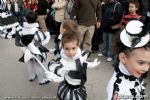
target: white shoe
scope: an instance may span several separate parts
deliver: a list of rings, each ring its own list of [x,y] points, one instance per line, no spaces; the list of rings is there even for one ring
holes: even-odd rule
[[[32,76],[29,77],[29,81],[34,81],[37,77],[37,75],[33,75],[35,76],[30,77]]]
[[[109,62],[111,62],[113,59],[110,57],[108,57],[107,60]]]
[[[105,56],[101,53],[99,53],[98,56],[100,57]]]

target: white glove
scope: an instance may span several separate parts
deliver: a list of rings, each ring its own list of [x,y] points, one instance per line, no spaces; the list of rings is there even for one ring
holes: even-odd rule
[[[89,68],[93,68],[98,66],[101,62],[102,61],[98,61],[98,58],[95,58],[93,62],[90,62],[86,61],[87,65],[88,63],[87,67]]]
[[[83,56],[82,59],[84,61],[86,61],[88,57],[88,54],[87,54]]]
[[[47,78],[49,81],[60,82],[64,80],[63,77],[60,77],[49,71],[46,71],[45,74]]]
[[[53,52],[57,49],[53,48],[55,49],[48,49],[50,53],[55,53]]]

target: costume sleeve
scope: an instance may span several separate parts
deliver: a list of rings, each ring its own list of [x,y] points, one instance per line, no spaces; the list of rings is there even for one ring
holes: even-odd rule
[[[69,70],[65,68],[60,62],[50,61],[48,65],[48,69],[52,72],[59,76],[64,77],[65,73]]]
[[[50,33],[48,32],[43,33],[45,34],[45,38],[42,42],[42,45],[47,45],[45,44],[49,43],[50,37]]]
[[[21,39],[23,35],[22,31],[23,27],[19,25],[16,29],[17,31],[15,35],[15,45],[20,47],[24,46],[24,45],[21,40]]]
[[[90,68],[94,68],[98,66],[98,65],[102,62],[97,60],[99,59],[95,58],[93,62],[84,61],[86,64],[87,62],[87,67]]]
[[[36,31],[34,38],[34,39],[40,43],[41,45],[45,45],[49,42],[50,38],[50,34],[51,33],[47,32],[44,33],[40,31]]]

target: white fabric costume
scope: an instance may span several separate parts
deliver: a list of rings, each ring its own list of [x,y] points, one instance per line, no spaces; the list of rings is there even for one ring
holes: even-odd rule
[[[18,33],[16,33],[16,45],[20,47],[24,54],[23,53],[23,57],[21,57],[20,61],[24,62],[28,64],[29,80],[31,81],[35,79],[37,75],[40,84],[43,84],[48,82],[49,81],[46,76],[45,73],[45,72],[41,66],[43,66],[41,62],[46,59],[46,52],[48,52],[48,50],[44,47],[42,46],[48,43],[50,39],[50,34],[48,32],[44,33],[43,34],[40,30],[39,32],[39,24],[37,23],[32,23],[30,24],[25,22],[22,29],[18,29]]]
[[[115,66],[115,70],[113,75],[109,82],[108,86],[107,87],[107,100],[116,100],[117,97],[117,100],[144,100],[145,98],[147,99],[148,97],[146,96],[149,96],[144,94],[146,85],[143,80],[143,75],[139,77],[138,78],[132,75],[127,69],[125,65],[120,62],[118,62],[119,64]],[[132,50],[137,49],[141,47],[145,48],[143,47],[147,44],[149,43],[150,37],[149,33],[150,25],[146,26],[141,22],[137,20],[133,20],[128,23],[125,28],[121,33],[120,35],[120,39],[122,43],[122,45],[119,45],[118,51],[119,53],[124,52],[125,52],[126,48],[128,50]]]
[[[78,47],[77,52],[77,54],[72,58],[67,57],[64,53],[64,51],[62,48],[61,53],[61,58],[56,60],[50,61],[48,67],[50,71],[63,78],[63,81],[59,84],[58,91],[57,93],[60,100],[86,100],[86,90],[84,86],[84,85],[86,81],[86,71],[87,67],[89,68],[93,68],[100,64],[100,61],[97,61],[97,59],[94,60],[94,62],[88,62],[86,61],[87,57],[88,54],[84,53],[81,53],[81,51]]]
[[[0,0],[0,38],[5,39],[10,39],[15,37],[16,29],[19,25],[19,24],[16,17],[12,15],[7,13],[7,11],[6,0]]]
[[[112,99],[115,94],[117,94],[119,99],[120,100],[144,100],[143,96],[144,97],[146,98],[146,96],[144,92],[145,88],[145,84],[146,85],[143,80],[142,78],[137,78],[130,74],[123,64],[121,63],[119,63],[119,67],[118,65],[115,69],[115,71],[107,87],[107,94],[108,92],[107,98],[108,96],[107,100],[114,100]]]
[[[42,45],[44,45],[48,43],[50,39],[50,35],[49,32],[41,33],[43,32],[39,31],[39,27],[38,23],[35,23],[29,24],[25,22],[22,28],[18,22],[16,17],[12,15],[7,13],[7,11],[6,0],[0,0],[0,37],[4,39],[8,39],[15,38],[15,42],[16,46],[20,47],[23,52],[23,56],[19,60],[28,64],[29,80],[32,81],[38,76],[39,84],[43,84],[48,82],[51,81],[56,81],[56,82],[61,80],[62,79],[56,76],[56,75],[52,73],[47,71],[47,69],[43,66],[42,61],[46,59],[46,52],[50,52]]]

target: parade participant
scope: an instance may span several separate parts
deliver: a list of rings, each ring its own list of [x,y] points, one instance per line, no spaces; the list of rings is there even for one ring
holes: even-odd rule
[[[74,1],[71,12],[70,13],[70,18],[73,19],[77,22],[78,26],[80,42],[81,46],[80,44],[81,49],[86,51],[88,51],[86,50],[91,51],[92,44],[91,43],[93,35],[95,30],[95,25],[97,29],[98,28],[99,28],[101,24],[100,22],[101,18],[101,5],[100,0],[74,0]],[[90,57],[87,59],[90,60]]]
[[[61,53],[60,52],[61,58],[59,59],[50,61],[48,65],[48,69],[52,72],[59,76],[61,76],[63,79],[63,81],[59,84],[58,91],[57,93],[60,100],[86,100],[87,95],[86,94],[86,90],[84,85],[87,79],[86,72],[87,67],[92,68],[93,68],[99,65],[100,63],[100,61],[97,61],[97,59],[94,60],[94,62],[88,62],[86,61],[87,57],[87,55],[84,55],[82,52],[81,54],[79,38],[76,32],[74,31],[67,31],[63,33],[61,44],[62,44],[62,48]]]
[[[41,68],[41,64],[38,63],[41,62],[46,59],[46,52],[48,52],[48,50],[44,47],[42,46],[48,43],[50,39],[50,32],[44,33],[39,30],[39,24],[37,22],[37,14],[33,11],[29,11],[26,16],[25,18],[26,22],[23,23],[23,29],[20,29],[16,34],[16,46],[20,47],[24,54],[23,55],[19,60],[20,61],[27,63],[28,67],[29,81],[32,81],[38,78],[38,83],[41,85],[48,83],[49,83],[49,81],[45,74],[45,71]]]
[[[75,21],[68,19],[64,20],[61,24],[60,29],[60,33],[57,40],[56,38],[55,41],[56,39],[55,44],[55,49],[54,54],[57,55],[55,54],[60,54],[61,46],[61,40],[62,36],[65,31],[77,31],[77,23],[76,25]]]
[[[19,25],[18,21],[17,20],[16,16],[14,16],[11,14],[9,14],[8,9],[6,4],[6,0],[0,0],[0,37],[4,39],[10,39],[15,37],[16,29]]]
[[[131,100],[144,100],[145,97],[146,99],[146,95],[144,92],[145,88],[145,84],[143,80],[143,76],[144,77],[146,72],[149,70],[150,64],[150,44],[149,39],[150,41],[149,30],[150,26],[143,26],[145,25],[141,22],[137,20],[132,20],[134,21],[130,21],[120,35],[120,45],[118,45],[118,63],[115,67],[115,70],[113,75],[109,82],[107,89],[107,96],[108,96],[107,100],[126,100],[124,99]]]

